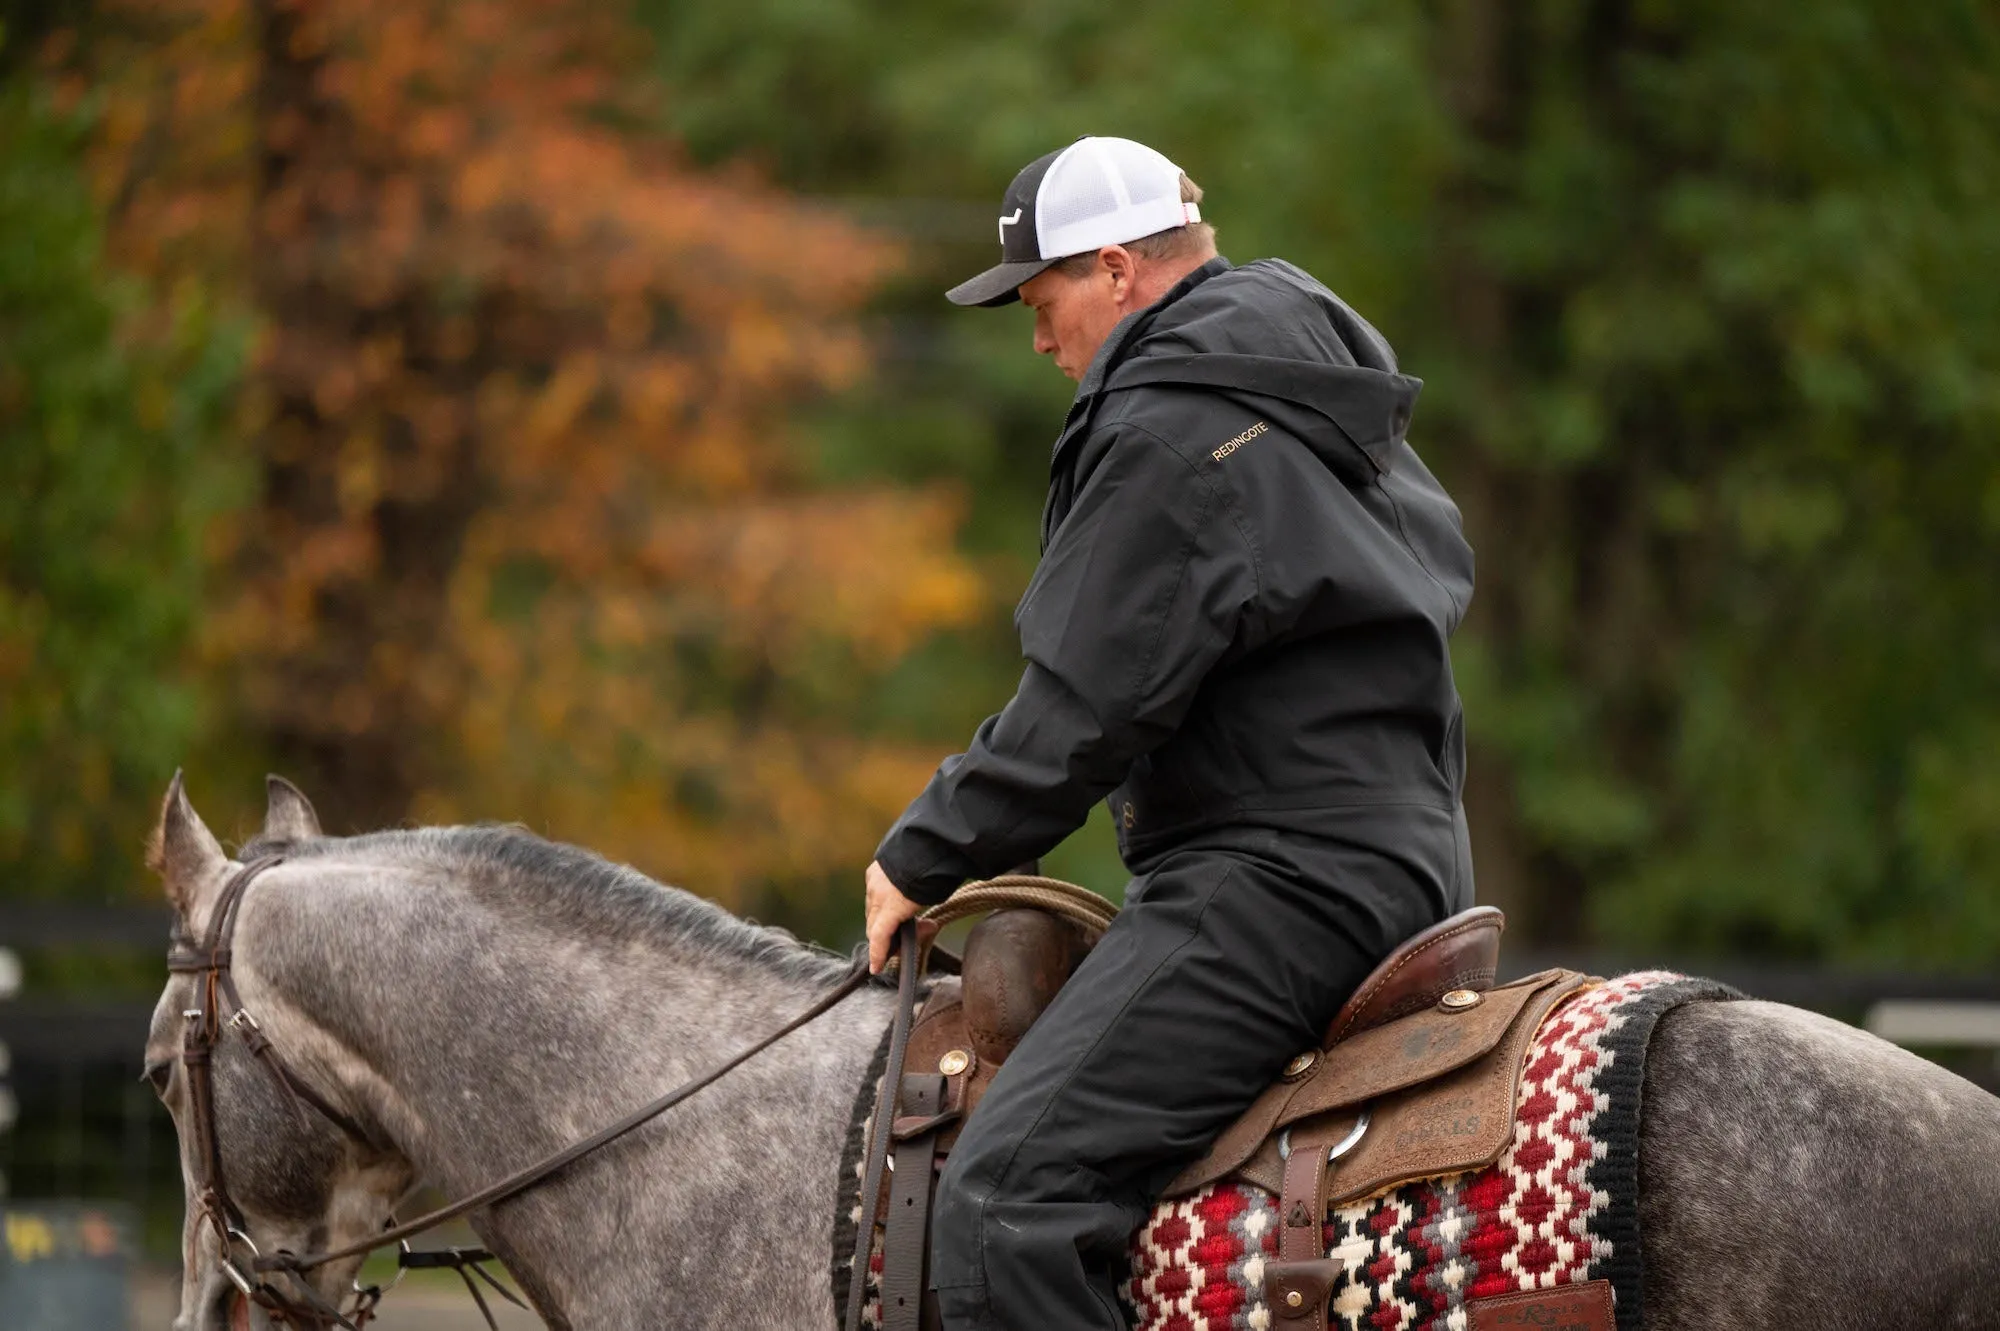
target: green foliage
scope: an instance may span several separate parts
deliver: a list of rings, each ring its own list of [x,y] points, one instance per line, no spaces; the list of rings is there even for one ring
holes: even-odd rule
[[[24,75],[0,89],[0,869],[9,893],[113,893],[136,883],[137,830],[197,728],[199,696],[184,668],[197,609],[204,535],[239,491],[225,429],[246,337],[192,284],[158,298],[111,270],[104,257],[103,226],[80,169],[88,120],[54,109]]]
[[[1500,726],[1554,692],[1579,704],[1588,724],[1552,761],[1536,760],[1533,738],[1510,745],[1522,818],[1574,881],[1589,883],[1596,928],[1612,939],[1793,955],[1975,964],[2000,954],[2000,869],[1982,796],[1997,760],[1972,746],[2000,720],[2000,639],[1989,612],[2000,554],[1987,500],[2000,473],[2000,233],[1993,224],[2000,153],[2000,29],[1979,6],[1904,7],[1858,1],[1797,9],[1726,6],[1645,10],[1621,33],[1550,23],[1551,68],[1598,72],[1592,78],[1535,80],[1510,178],[1485,224],[1497,278],[1514,301],[1546,301],[1546,317],[1520,321],[1547,342],[1542,357],[1507,357],[1528,403],[1587,401],[1597,424],[1587,448],[1546,409],[1535,412],[1545,451],[1509,457],[1507,482],[1557,537],[1503,592],[1530,616],[1513,641],[1488,617],[1478,630],[1501,654]],[[1538,789],[1602,769],[1652,811],[1622,845],[1600,846],[1536,812]],[[1471,418],[1453,423],[1478,447]]]
[[[1291,257],[1321,276],[1382,327],[1426,384],[1416,442],[1460,499],[1481,557],[1481,592],[1458,655],[1477,758],[1471,802],[1486,885],[1533,935],[1588,933],[1618,944],[1959,964],[2000,956],[2000,631],[1991,612],[2000,566],[2000,22],[1989,5],[1836,0],[1808,7],[1511,0],[1423,7],[1355,0],[1320,5],[1167,3],[1113,12],[1058,3],[639,0],[656,30],[674,128],[703,160],[749,158],[795,188],[842,199],[921,244],[905,284],[884,303],[888,373],[822,431],[829,465],[864,474],[969,476],[975,537],[1022,576],[1032,554],[1033,512],[1065,385],[1028,356],[1025,316],[949,311],[936,290],[992,260],[991,202],[1019,164],[1083,132],[1127,134],[1159,145],[1201,180],[1226,253]],[[930,711],[901,722],[942,740],[1004,696],[1013,662],[996,648],[988,668],[958,668]]]

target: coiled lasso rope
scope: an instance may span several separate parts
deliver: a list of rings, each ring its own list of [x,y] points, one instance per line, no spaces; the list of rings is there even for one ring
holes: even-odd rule
[[[1045,910],[1079,925],[1092,940],[1103,933],[1119,909],[1113,903],[1081,886],[1057,879],[1034,875],[1010,874],[962,885],[949,899],[923,912],[921,919],[941,926],[974,915],[1007,908],[1029,907]]]

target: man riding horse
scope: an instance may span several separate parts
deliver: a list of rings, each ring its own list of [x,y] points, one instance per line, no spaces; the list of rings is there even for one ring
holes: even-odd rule
[[[1131,880],[1119,917],[1001,1069],[951,1155],[936,1207],[931,1275],[948,1330],[1123,1327],[1114,1290],[1131,1236],[1161,1188],[1322,1032],[1347,995],[1396,943],[1472,903],[1473,877],[1462,805],[1464,730],[1447,647],[1472,595],[1472,559],[1454,503],[1404,440],[1420,381],[1401,374],[1383,336],[1308,273],[1277,259],[1234,266],[1218,255],[1193,182],[1160,153],[1127,139],[1087,137],[1029,163],[1006,190],[998,220],[1003,262],[948,292],[957,305],[1027,304],[1035,313],[1034,347],[1079,385],[1052,459],[1039,566],[1015,614],[1027,665],[1015,697],[948,760],[884,838],[865,878],[871,966],[881,969],[898,926],[960,885],[1041,856],[1077,828],[1107,794]]]

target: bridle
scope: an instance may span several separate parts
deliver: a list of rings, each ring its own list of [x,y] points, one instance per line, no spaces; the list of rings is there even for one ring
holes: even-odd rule
[[[221,1270],[240,1293],[282,1323],[309,1331],[338,1327],[360,1331],[373,1316],[384,1290],[355,1283],[355,1304],[343,1312],[318,1293],[304,1275],[319,1266],[400,1244],[399,1268],[444,1267],[458,1271],[491,1327],[498,1327],[473,1277],[475,1273],[512,1302],[526,1307],[479,1264],[494,1258],[482,1248],[413,1253],[406,1240],[443,1223],[518,1195],[586,1155],[622,1137],[713,1082],[829,1010],[869,981],[865,957],[860,957],[838,984],[804,1011],[751,1046],[605,1128],[444,1207],[402,1224],[392,1223],[373,1238],[302,1256],[283,1250],[261,1253],[246,1231],[244,1214],[231,1198],[223,1172],[214,1099],[213,1054],[226,1032],[235,1031],[280,1087],[302,1123],[308,1106],[348,1137],[381,1150],[376,1137],[318,1093],[286,1064],[241,999],[231,974],[233,933],[243,898],[255,878],[284,860],[277,854],[248,861],[225,883],[199,944],[177,931],[167,960],[171,973],[196,975],[197,1006],[186,1009],[180,1059],[187,1084],[198,1219],[216,1232]],[[897,1025],[906,1031],[917,984],[914,924],[905,924]],[[272,1282],[273,1275],[285,1277],[290,1288]]]
[[[337,1325],[359,1330],[371,1318],[379,1293],[357,1288],[356,1305],[345,1313],[331,1305],[306,1281],[295,1278],[296,1293],[289,1293],[265,1279],[256,1264],[263,1256],[247,1233],[244,1215],[230,1196],[223,1170],[214,1095],[213,1056],[226,1031],[235,1031],[281,1089],[301,1123],[308,1105],[344,1134],[370,1145],[374,1140],[359,1124],[328,1102],[289,1068],[241,999],[231,971],[234,925],[247,888],[260,874],[280,862],[280,857],[265,857],[244,865],[223,887],[204,938],[197,945],[177,931],[168,958],[169,972],[196,976],[196,1005],[185,1010],[180,1059],[187,1086],[197,1218],[217,1234],[220,1267],[239,1293],[290,1324],[313,1328]],[[251,1254],[247,1272],[235,1259],[240,1246]]]

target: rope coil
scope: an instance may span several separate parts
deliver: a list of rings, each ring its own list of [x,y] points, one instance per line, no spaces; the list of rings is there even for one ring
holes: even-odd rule
[[[1077,924],[1093,939],[1103,933],[1119,910],[1113,903],[1081,886],[1057,879],[1036,875],[1010,874],[966,884],[945,901],[922,912],[923,921],[941,926],[972,916],[1001,909],[1026,907],[1044,910]]]

